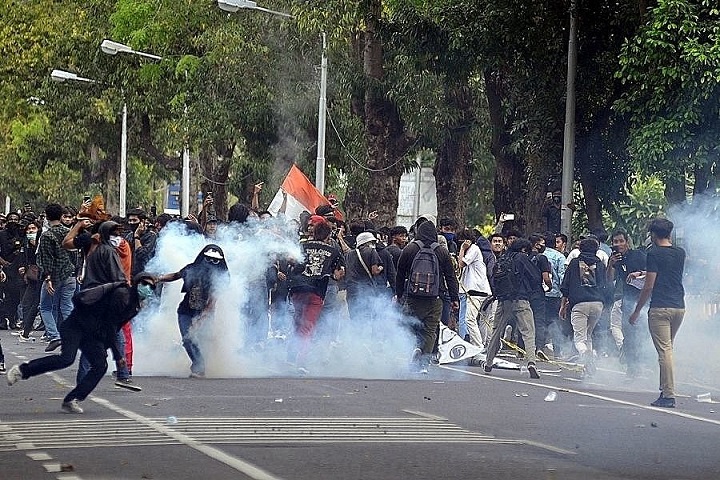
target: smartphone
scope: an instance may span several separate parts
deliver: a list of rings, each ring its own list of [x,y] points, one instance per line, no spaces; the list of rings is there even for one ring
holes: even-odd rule
[[[207,198],[212,198],[213,194],[212,192],[207,192]]]
[[[513,214],[505,214],[504,219],[506,221],[513,221],[515,219],[515,215]]]
[[[85,195],[83,198],[83,203],[85,203],[91,200],[91,196],[89,195]]]

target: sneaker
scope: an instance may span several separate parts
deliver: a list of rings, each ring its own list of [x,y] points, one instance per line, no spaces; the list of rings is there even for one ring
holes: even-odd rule
[[[205,378],[205,373],[203,372],[191,372],[188,378],[203,379]]]
[[[16,366],[11,367],[9,371],[7,371],[7,382],[9,386],[13,385],[22,378],[22,374],[20,369],[18,365],[14,365]]]
[[[428,373],[428,369],[426,365],[423,365],[418,368],[418,372],[419,374],[423,374],[427,375]]]
[[[34,342],[36,341],[35,337],[29,336],[24,336],[21,332],[18,337],[18,341],[21,342]]]
[[[661,394],[659,398],[655,401],[650,404],[651,406],[663,408],[675,408],[675,398],[667,398],[665,397]]]
[[[61,339],[57,338],[50,341],[45,349],[45,352],[51,352],[55,350],[61,346]]]
[[[4,374],[6,371],[5,363],[4,362],[0,362],[0,374]]]
[[[547,362],[551,360],[550,359],[542,349],[540,349],[536,351],[536,355],[539,360]]]
[[[411,363],[418,363],[420,360],[422,356],[422,350],[419,348],[415,348],[413,352]]]
[[[114,383],[115,386],[127,389],[133,391],[138,392],[143,390],[139,385],[134,384],[131,378],[124,378],[122,379],[117,379]]]
[[[81,414],[85,411],[81,408],[77,399],[74,399],[68,402],[63,402],[61,407],[64,412],[68,413]]]
[[[306,368],[302,367],[298,367],[297,370],[298,375],[304,377],[309,375],[309,370]]]
[[[483,362],[483,369],[484,373],[489,374],[492,372],[492,364],[491,364],[486,361],[487,362]]]
[[[527,368],[531,379],[539,379],[540,377],[539,373],[538,373],[536,365],[533,363],[528,363]]]

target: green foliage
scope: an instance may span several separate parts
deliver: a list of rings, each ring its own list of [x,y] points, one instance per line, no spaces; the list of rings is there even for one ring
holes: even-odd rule
[[[618,76],[628,87],[616,106],[618,110],[629,115],[632,125],[629,147],[634,159],[635,168],[645,173],[662,172],[663,178],[675,176],[687,168],[717,164],[720,153],[720,21],[720,13],[715,0],[659,0],[638,35],[627,40],[623,46]]]
[[[657,175],[642,177],[637,175],[632,178],[627,194],[627,200],[612,208],[605,223],[610,233],[614,230],[620,228],[625,229],[633,240],[636,247],[643,244],[647,233],[647,223],[651,219],[664,214],[667,206],[664,194],[665,185]]]

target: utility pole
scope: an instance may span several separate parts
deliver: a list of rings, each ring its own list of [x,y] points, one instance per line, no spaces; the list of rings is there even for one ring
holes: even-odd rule
[[[572,210],[567,206],[573,202],[574,167],[575,153],[575,109],[576,105],[575,88],[575,82],[577,63],[577,0],[571,0],[570,13],[570,28],[568,44],[567,77],[566,109],[564,131],[564,140],[562,177],[561,233],[565,234],[571,242],[572,226]]]

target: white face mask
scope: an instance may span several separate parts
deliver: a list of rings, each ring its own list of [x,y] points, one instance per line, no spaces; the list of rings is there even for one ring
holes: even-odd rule
[[[109,243],[115,248],[119,247],[121,243],[122,239],[122,237],[114,235],[111,235],[109,239]]]

